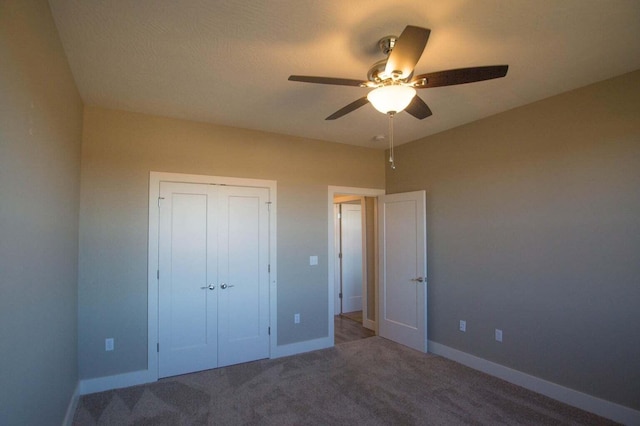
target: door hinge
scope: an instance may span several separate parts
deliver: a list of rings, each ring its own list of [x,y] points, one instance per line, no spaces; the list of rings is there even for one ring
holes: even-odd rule
[[[159,270],[157,270],[157,278],[159,281]]]
[[[268,272],[270,273],[271,272],[270,263],[268,266]]]
[[[271,335],[271,327],[268,327],[268,335]]]
[[[166,198],[162,197],[158,197],[158,207],[160,207],[160,200],[164,200]]]
[[[273,202],[269,201],[265,203],[267,205],[267,209],[269,213],[270,211],[270,207],[272,203]]]
[[[159,354],[159,343],[157,343],[157,351]]]
[[[342,259],[342,253],[339,253],[338,256],[339,259]]]
[[[343,297],[343,295],[341,291],[339,294],[339,298],[342,299]]]

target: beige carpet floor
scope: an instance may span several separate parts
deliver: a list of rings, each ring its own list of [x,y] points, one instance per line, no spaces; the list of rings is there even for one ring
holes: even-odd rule
[[[165,379],[155,383],[83,396],[79,401],[73,425],[605,425],[614,423],[435,355],[421,353],[378,337],[340,344],[332,348],[280,359],[264,360]]]

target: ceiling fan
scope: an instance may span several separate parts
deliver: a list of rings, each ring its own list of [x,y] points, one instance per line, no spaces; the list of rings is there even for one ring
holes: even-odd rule
[[[416,118],[421,119],[431,116],[432,112],[424,101],[416,93],[415,89],[420,89],[462,84],[504,77],[508,69],[508,65],[499,65],[464,68],[427,73],[414,76],[414,68],[421,56],[428,40],[430,29],[408,25],[399,37],[389,36],[382,38],[379,42],[379,48],[389,57],[374,64],[368,72],[366,81],[342,78],[291,75],[288,80],[301,82],[369,88],[374,89],[367,95],[349,104],[327,117],[326,120],[335,120],[369,103],[382,112],[391,116],[404,110]]]

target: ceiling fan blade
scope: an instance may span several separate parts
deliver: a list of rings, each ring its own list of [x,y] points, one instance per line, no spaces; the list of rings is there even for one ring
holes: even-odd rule
[[[406,107],[405,111],[415,117],[415,118],[422,119],[426,118],[432,115],[432,112],[425,102],[418,96],[416,95],[412,100],[410,104]]]
[[[290,81],[294,81],[310,83],[323,84],[336,85],[349,86],[360,87],[364,82],[360,80],[349,79],[341,78],[323,77],[309,76],[292,75],[287,79]]]
[[[342,108],[326,118],[326,120],[334,120],[343,116],[365,105],[369,102],[366,96],[353,102]]]
[[[428,40],[431,30],[420,27],[412,26],[407,26],[397,40],[390,54],[385,67],[385,74],[389,77],[397,73],[399,79],[406,79],[411,75],[423,52]]]
[[[415,88],[428,88],[455,85],[468,83],[492,79],[504,77],[507,73],[508,69],[508,65],[496,65],[494,66],[488,66],[464,68],[428,73],[416,76],[413,80]],[[424,79],[424,83],[419,82]]]

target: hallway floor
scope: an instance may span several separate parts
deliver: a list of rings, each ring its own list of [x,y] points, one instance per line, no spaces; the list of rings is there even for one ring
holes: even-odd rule
[[[347,313],[349,314],[337,315],[334,318],[334,337],[336,345],[347,342],[363,339],[370,337],[375,336],[375,332],[363,327],[361,322],[359,322],[351,318],[357,318],[357,313]],[[360,318],[362,318],[362,313],[360,312]]]

